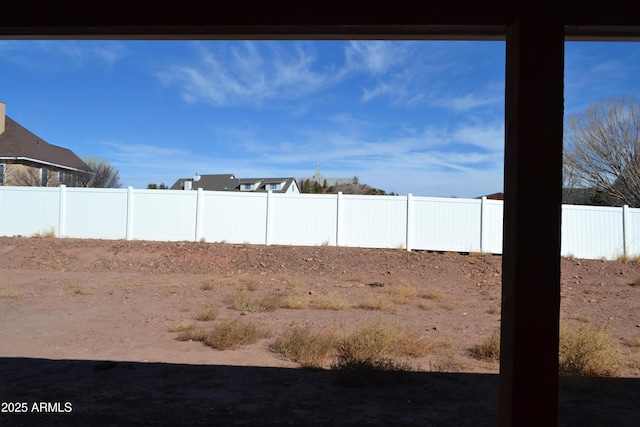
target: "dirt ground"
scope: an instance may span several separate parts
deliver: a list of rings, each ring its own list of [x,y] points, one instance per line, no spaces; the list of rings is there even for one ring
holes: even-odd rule
[[[16,237],[0,239],[0,424],[7,425],[141,425],[496,425],[498,408],[498,363],[475,360],[468,350],[500,326],[501,256],[334,247],[295,247],[174,242],[112,241]],[[625,355],[616,378],[595,380],[586,388],[561,390],[560,425],[635,425],[640,416],[640,348],[624,344],[640,340],[640,286],[630,286],[640,279],[640,261],[562,260],[562,320],[568,323],[606,325]],[[269,349],[280,333],[292,325],[349,330],[368,320],[380,320],[416,329],[433,343],[433,351],[425,357],[407,360],[413,371],[398,382],[354,388],[337,384],[332,370],[304,370]],[[185,320],[204,327],[211,323],[194,319],[212,306],[218,313],[217,319],[241,318],[269,332],[269,338],[234,350],[217,351],[199,342],[178,341],[171,327]],[[229,307],[228,297],[243,287],[256,295],[279,295],[293,307],[259,312],[242,312]],[[404,302],[390,302],[396,289],[413,288],[417,293]],[[344,310],[317,309],[320,301],[345,301]]]

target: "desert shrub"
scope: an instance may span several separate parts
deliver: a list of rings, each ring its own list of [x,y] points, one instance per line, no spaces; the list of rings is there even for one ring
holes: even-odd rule
[[[239,319],[227,319],[215,324],[202,341],[213,348],[219,350],[224,350],[234,348],[240,346],[254,343],[268,335],[263,331],[253,324],[241,322]]]
[[[417,296],[417,292],[414,286],[408,285],[401,285],[390,288],[392,289],[388,290],[391,301],[397,304],[405,304]]]
[[[593,377],[612,376],[617,373],[621,357],[619,348],[609,335],[604,326],[588,325],[583,325],[579,327],[573,327],[562,324],[560,330],[559,363],[559,373],[563,376],[576,376]]]
[[[196,320],[203,321],[211,321],[216,319],[218,314],[218,312],[216,308],[210,307],[203,311],[198,314],[195,318]]]
[[[310,299],[308,295],[300,293],[301,294],[296,293],[287,295],[281,305],[282,308],[293,309],[302,309],[306,308],[309,304]]]
[[[358,308],[370,310],[378,310],[395,311],[394,305],[390,298],[377,296],[379,297],[373,297],[369,298],[366,302],[359,303],[356,307]]]
[[[214,289],[215,285],[215,283],[213,279],[209,278],[205,280],[201,286],[201,289],[204,290],[210,290]]]
[[[178,335],[176,339],[179,341],[194,341],[203,342],[207,336],[207,332],[201,328],[196,328],[193,326],[187,327],[178,331]]]
[[[477,359],[483,360],[494,361],[499,361],[500,357],[500,331],[495,331],[488,336],[480,343],[471,348],[470,352],[473,357]]]
[[[347,308],[347,304],[341,296],[333,295],[319,296],[314,297],[312,304],[313,308],[324,310],[334,310],[338,311]]]
[[[421,297],[425,299],[436,300],[442,299],[443,295],[442,291],[436,288],[435,288],[430,287],[425,290],[421,296]]]
[[[404,329],[397,325],[375,321],[365,323],[344,338],[337,347],[337,355],[332,367],[336,372],[339,382],[346,385],[361,386],[370,383],[385,382],[389,380],[397,380],[406,372],[411,370],[410,365],[397,357],[419,357],[425,355],[431,347],[430,341],[416,332]]]
[[[53,226],[49,228],[42,231],[36,232],[32,235],[32,237],[37,238],[55,238],[56,236],[56,230]]]
[[[181,332],[190,330],[194,328],[194,325],[192,321],[182,321],[178,322],[175,322],[167,324],[169,332]]]
[[[304,368],[322,368],[333,354],[339,341],[339,334],[334,330],[326,332],[314,333],[310,326],[295,326],[284,331],[276,340],[272,347],[272,350],[297,363]]]
[[[247,289],[240,289],[227,297],[226,300],[227,304],[232,308],[239,311],[248,313],[266,311],[274,311],[282,305],[282,301],[280,296],[275,294],[271,295],[260,296],[252,295]]]

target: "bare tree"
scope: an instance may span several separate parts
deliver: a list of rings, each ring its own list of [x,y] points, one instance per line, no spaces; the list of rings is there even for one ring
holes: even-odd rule
[[[640,107],[636,105],[631,97],[623,97],[593,104],[583,113],[572,115],[567,120],[564,142],[565,185],[595,189],[596,196],[593,204],[610,204],[617,205],[626,204],[632,207],[640,207]]]
[[[13,181],[12,185],[23,186],[47,186],[51,185],[51,181],[52,174],[47,170],[43,170],[39,168],[25,167],[21,167],[13,174]]]
[[[118,188],[121,186],[119,174],[119,171],[111,165],[108,161],[92,157],[84,159],[84,161],[91,169],[94,173],[82,173],[78,176],[77,183],[78,187],[107,188]]]

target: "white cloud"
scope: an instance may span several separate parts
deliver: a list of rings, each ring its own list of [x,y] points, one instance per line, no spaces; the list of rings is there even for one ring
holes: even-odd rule
[[[199,46],[199,60],[190,65],[175,65],[157,74],[165,84],[178,86],[184,99],[190,102],[207,102],[216,106],[239,105],[256,106],[268,101],[278,99],[301,99],[331,84],[333,77],[329,74],[314,70],[316,59],[314,53],[300,46],[291,52],[283,50],[271,45],[258,45],[254,42],[245,42],[232,46],[229,52],[224,52],[209,50],[203,45]]]
[[[345,72],[354,72],[363,71],[375,75],[380,75],[385,74],[398,65],[404,63],[410,54],[409,42],[371,41],[351,41],[345,49]]]
[[[453,139],[460,143],[473,145],[491,151],[499,151],[503,149],[504,145],[504,127],[503,123],[493,123],[487,126],[480,124],[461,125],[453,134]]]

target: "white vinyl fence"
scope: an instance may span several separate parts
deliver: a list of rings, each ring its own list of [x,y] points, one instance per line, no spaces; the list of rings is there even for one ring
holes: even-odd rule
[[[434,198],[426,197],[293,194],[160,190],[67,188],[62,186],[54,188],[34,187],[0,187],[0,236],[31,236],[37,233],[54,232],[57,237],[173,241],[191,241],[291,245],[326,245],[417,250],[502,253],[503,201],[482,199]],[[631,257],[640,256],[640,210],[626,207],[601,207],[562,205],[562,254],[566,256],[615,259],[625,254]]]

